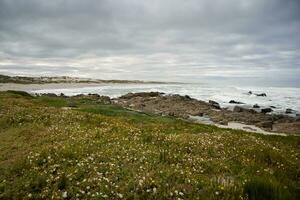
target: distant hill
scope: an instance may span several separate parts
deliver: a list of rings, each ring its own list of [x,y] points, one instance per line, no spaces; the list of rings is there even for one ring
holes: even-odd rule
[[[83,78],[64,76],[60,76],[50,77],[46,76],[36,77],[14,76],[11,76],[1,75],[0,73],[0,83],[8,83],[29,84],[36,84],[57,83],[142,83],[163,84],[172,83],[170,82],[149,81],[131,80],[103,80],[99,79]]]

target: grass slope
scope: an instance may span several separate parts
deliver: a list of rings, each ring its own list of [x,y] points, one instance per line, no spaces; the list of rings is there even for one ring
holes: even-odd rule
[[[195,124],[171,118],[133,112],[113,105],[104,105],[95,101],[84,99],[79,100],[48,97],[31,97],[25,93],[11,92],[0,92],[0,199],[146,199],[300,199],[299,180],[299,151],[300,138],[293,136],[284,137],[278,136],[266,136],[238,131],[217,128],[212,126]],[[76,106],[75,110],[63,109],[69,105]]]

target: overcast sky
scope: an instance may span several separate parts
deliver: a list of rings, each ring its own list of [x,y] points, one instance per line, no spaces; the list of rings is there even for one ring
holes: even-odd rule
[[[235,81],[271,83],[286,85],[300,86],[300,0],[153,0],[149,1],[143,0],[0,0],[0,73],[12,75],[64,75],[105,79],[126,79],[159,80],[194,82],[202,82],[206,80],[221,80],[230,82]]]

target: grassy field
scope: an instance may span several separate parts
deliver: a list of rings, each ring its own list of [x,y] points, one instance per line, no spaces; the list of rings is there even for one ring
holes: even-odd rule
[[[267,136],[239,131],[217,128],[212,126],[195,124],[172,118],[133,112],[114,105],[104,105],[93,100],[81,99],[77,100],[60,97],[32,97],[23,92],[0,92],[0,199],[160,199],[300,199],[300,163],[299,159],[300,147],[300,138],[293,136],[284,137],[280,136]]]

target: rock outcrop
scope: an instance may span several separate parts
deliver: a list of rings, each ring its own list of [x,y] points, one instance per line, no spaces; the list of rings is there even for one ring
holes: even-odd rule
[[[233,100],[230,100],[229,103],[232,104],[243,104],[245,103]]]
[[[215,102],[217,101],[209,100],[209,104],[215,108],[217,109],[221,109],[221,108],[219,104],[220,103]]]
[[[113,100],[116,104],[135,110],[160,114],[163,115],[167,115],[186,119],[190,116],[208,116],[214,123],[225,124],[232,121],[255,125],[267,131],[275,131],[293,134],[300,134],[300,117],[291,117],[284,115],[264,114],[270,112],[270,108],[263,108],[261,113],[251,109],[244,108],[240,106],[235,106],[233,111],[222,109],[218,103],[214,101],[206,102],[194,99],[188,96],[172,95],[166,95],[162,93],[131,93]],[[286,125],[288,124],[294,127]]]

